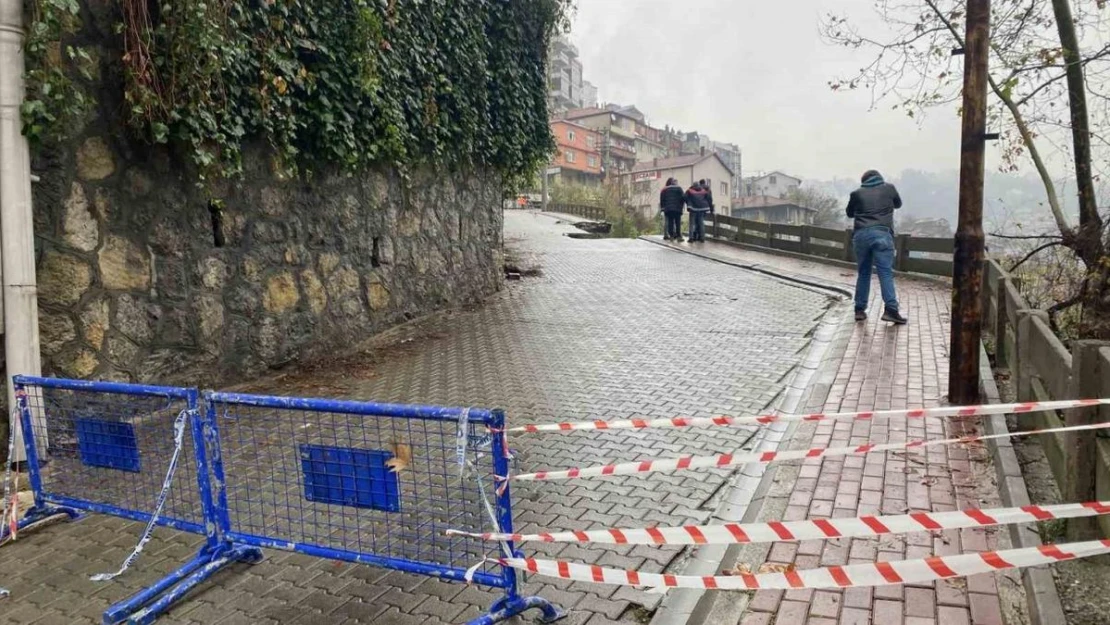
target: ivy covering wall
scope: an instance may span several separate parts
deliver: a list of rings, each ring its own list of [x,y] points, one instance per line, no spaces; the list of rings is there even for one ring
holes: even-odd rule
[[[118,59],[94,59],[78,43],[88,20],[77,0],[29,0],[27,100],[23,108],[26,135],[34,142],[64,139],[85,117],[92,102],[85,88],[99,65],[116,63],[123,75],[126,125],[135,140],[173,144],[197,166],[200,177],[233,177],[241,173],[243,144],[261,138],[271,145],[277,170],[289,174],[308,173],[325,163],[354,172],[375,164],[491,167],[509,178],[527,175],[543,164],[553,147],[547,123],[545,61],[550,34],[563,23],[569,0],[145,0],[109,0],[118,5],[118,19],[112,34]]]

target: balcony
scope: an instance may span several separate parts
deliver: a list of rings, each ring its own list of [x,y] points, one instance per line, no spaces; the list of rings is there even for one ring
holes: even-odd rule
[[[634,130],[625,129],[621,127],[614,123],[610,127],[610,132],[615,135],[629,139],[633,141],[636,139],[636,134]]]
[[[636,158],[636,150],[623,148],[615,145],[610,145],[608,148],[610,155],[616,158],[633,161],[634,162]]]

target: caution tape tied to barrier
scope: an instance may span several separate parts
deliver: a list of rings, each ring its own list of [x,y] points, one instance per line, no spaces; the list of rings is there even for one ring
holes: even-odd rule
[[[180,411],[174,422],[174,450],[169,461],[162,486],[156,499],[154,509],[134,549],[125,559],[116,572],[95,574],[89,577],[90,581],[99,582],[104,582],[113,580],[126,572],[140,556],[146,546],[152,538],[154,529],[166,503],[183,447],[184,434],[191,418],[197,418],[198,414],[195,409],[190,408]]]
[[[609,529],[527,534],[482,534],[448,530],[447,534],[472,537],[487,541],[536,542],[561,542],[648,545],[686,545],[760,543],[862,537],[1013,524],[1096,516],[1110,514],[1110,502],[1090,502],[1079,504],[1070,504],[920,513],[897,515],[738,524],[644,528],[640,529]]]
[[[500,564],[535,574],[567,580],[636,587],[739,590],[762,589],[807,589],[865,587],[899,584],[919,584],[938,580],[1048,564],[1110,553],[1110,539],[989,552],[933,557],[913,560],[867,563],[803,570],[711,576],[690,576],[640,572],[558,561],[531,559],[497,559]]]
[[[508,429],[514,433],[567,432],[589,430],[719,427],[754,425],[765,425],[776,422],[799,421],[856,420],[892,418],[961,417],[1026,413],[1074,409],[1099,405],[1110,405],[1110,399],[1082,399],[1051,401],[908,409],[850,412],[749,416],[737,417],[728,416],[708,417],[680,417],[657,419],[632,419],[608,421],[589,421],[526,425]]]
[[[1087,425],[1055,428],[990,435],[982,435],[936,440],[915,440],[902,443],[870,444],[839,448],[816,448],[805,450],[732,453],[709,456],[691,456],[674,459],[649,460],[583,468],[579,468],[515,475],[510,478],[519,481],[544,481],[620,475],[627,475],[709,468],[726,468],[755,463],[765,463],[832,456],[861,455],[877,452],[975,442],[995,439],[1103,429],[1110,428],[1110,422]],[[509,479],[500,475],[499,480]]]

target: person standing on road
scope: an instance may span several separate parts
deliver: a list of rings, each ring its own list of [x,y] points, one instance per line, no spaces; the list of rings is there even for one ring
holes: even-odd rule
[[[685,194],[685,201],[690,215],[689,238],[690,242],[704,241],[705,229],[705,217],[707,213],[713,213],[715,208],[712,193],[703,178],[690,187]]]
[[[857,258],[858,272],[855,299],[855,321],[866,321],[873,264],[878,274],[884,306],[882,320],[902,326],[909,321],[900,312],[896,295],[893,271],[895,248],[894,242],[893,215],[895,210],[902,207],[902,201],[897,190],[892,184],[886,183],[878,170],[868,170],[861,178],[861,187],[852,193],[846,210],[847,216],[854,220],[853,246]]]
[[[679,242],[683,241],[681,230],[681,221],[685,202],[684,191],[673,176],[667,180],[666,185],[660,192],[660,208],[665,217],[664,240],[673,240]]]

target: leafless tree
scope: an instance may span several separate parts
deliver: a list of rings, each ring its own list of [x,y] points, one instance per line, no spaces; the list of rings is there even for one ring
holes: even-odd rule
[[[799,206],[810,208],[815,210],[813,225],[824,227],[839,227],[843,225],[845,217],[844,207],[838,199],[828,194],[813,188],[797,187],[787,193],[786,199]]]
[[[1079,324],[1081,336],[1110,338],[1110,263],[1106,262],[1107,242],[1105,222],[1100,214],[1094,186],[1110,163],[1110,78],[1110,45],[1104,34],[1110,31],[1110,15],[1106,0],[1077,3],[1074,11],[1070,0],[993,0],[990,87],[993,97],[987,121],[1001,133],[1003,169],[1014,171],[1025,162],[1032,163],[1045,189],[1046,203],[1055,227],[1036,252],[1068,250],[1083,267],[1080,279],[1049,309],[1056,313],[1080,305]],[[869,89],[875,105],[888,104],[914,118],[933,108],[956,106],[962,91],[961,59],[952,50],[964,47],[962,24],[966,0],[877,0],[876,8],[886,28],[883,37],[863,33],[849,17],[831,14],[823,23],[823,36],[837,45],[874,51],[876,57],[855,75],[830,80],[831,89]],[[1077,222],[1064,210],[1051,169],[1063,165],[1073,175],[1080,205]]]

